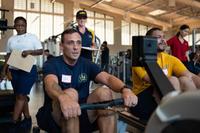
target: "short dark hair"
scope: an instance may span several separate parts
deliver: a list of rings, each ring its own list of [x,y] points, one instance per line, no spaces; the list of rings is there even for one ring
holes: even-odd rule
[[[21,20],[25,22],[27,25],[27,22],[25,18],[21,16],[17,17],[16,17],[14,21],[14,23],[17,23],[17,21]]]
[[[151,29],[147,31],[146,36],[152,36],[153,32],[157,30],[161,31],[161,28],[155,27],[153,28],[151,28]]]
[[[49,52],[49,49],[45,49],[44,52]]]
[[[65,30],[61,35],[61,42],[64,43],[64,35],[66,34],[70,34],[77,33],[79,32],[75,29],[73,28],[69,28]]]
[[[102,43],[107,45],[107,41],[105,41]]]

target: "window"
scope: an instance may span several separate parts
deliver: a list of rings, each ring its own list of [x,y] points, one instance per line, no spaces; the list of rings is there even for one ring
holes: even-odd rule
[[[136,23],[131,23],[131,36],[135,36],[139,35],[139,25]]]
[[[54,29],[53,31],[54,35],[60,34],[61,32],[62,30],[63,32],[64,26],[63,24],[64,20],[63,16],[61,16],[55,15],[54,18],[54,27],[53,25]]]
[[[64,5],[60,3],[56,2],[54,4],[54,13],[57,13],[64,14]]]
[[[53,16],[48,14],[41,14],[41,40],[44,40],[53,35],[53,29],[49,27],[52,27],[53,23]]]
[[[144,36],[146,33],[148,28],[146,27],[148,26],[143,25],[139,25],[139,35]]]
[[[139,34],[139,24],[135,23],[131,23],[131,32],[129,44],[132,44],[132,36],[138,36]]]
[[[189,46],[192,46],[192,42],[193,44],[192,39],[192,34],[191,34],[189,35],[185,38],[188,42],[189,44]]]
[[[196,36],[196,42],[198,42],[194,45],[200,45],[200,41],[199,43],[200,39],[200,33],[197,33]]]
[[[102,18],[103,20],[104,16],[104,15],[99,13],[95,13],[95,18]]]
[[[36,35],[39,35],[41,33],[39,32],[40,26],[39,28],[40,24],[39,26],[40,22],[39,19],[40,21],[40,14],[38,13],[29,13],[28,11],[27,16],[27,32],[32,33]]]
[[[94,31],[95,24],[94,23],[94,19],[92,18],[88,18],[87,20],[86,27]]]
[[[49,0],[41,0],[41,11],[43,12],[47,12],[52,13],[53,9],[52,6],[53,8],[53,4],[49,2],[51,1]]]
[[[146,33],[148,29],[148,26],[143,25],[135,23],[129,23],[125,21],[122,20],[121,23],[121,44],[124,45],[132,45],[132,36],[137,36],[139,35],[144,36]]]
[[[28,0],[28,5],[27,6],[28,8],[27,9],[31,11],[39,11],[40,9],[39,5],[40,7],[39,2],[39,0]]]
[[[87,10],[87,16],[90,18],[94,18],[94,12],[90,11]]]
[[[113,35],[114,37],[114,30],[113,32],[114,26],[113,21],[109,20],[106,20],[106,28],[105,26],[106,34],[105,39],[108,43],[109,41],[109,44],[114,44]]]
[[[19,17],[17,16],[22,16],[27,19],[27,32],[37,35],[40,40],[43,41],[47,39],[51,36],[58,34],[62,32],[64,28],[64,4],[57,2],[53,3],[53,4],[48,0],[14,0],[15,7],[14,8],[14,18]],[[14,31],[14,34],[16,34],[16,31]],[[41,6],[41,11],[40,9]]]
[[[128,39],[130,39],[129,36],[130,36],[129,29],[129,23],[125,21],[122,21],[121,26],[121,35],[122,45],[129,45],[130,40]]]
[[[105,32],[104,34],[105,30],[104,25],[104,20],[100,20],[96,19],[95,22],[95,34],[101,41],[102,43],[105,39]]]
[[[26,10],[26,0],[22,1],[23,0],[14,0],[14,9],[17,9]]]

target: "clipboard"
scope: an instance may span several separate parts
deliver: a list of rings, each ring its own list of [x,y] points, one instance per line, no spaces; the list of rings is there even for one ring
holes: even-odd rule
[[[83,47],[82,45],[82,49],[93,51],[98,51],[100,49],[88,47]]]
[[[31,55],[29,55],[26,57],[22,57],[22,51],[14,50],[13,50],[7,62],[7,64],[11,66],[27,72],[30,72],[32,68],[32,67],[34,64],[36,59]]]

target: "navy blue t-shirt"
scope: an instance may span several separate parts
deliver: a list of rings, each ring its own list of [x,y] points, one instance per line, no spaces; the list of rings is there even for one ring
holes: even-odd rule
[[[98,65],[97,65],[93,63],[87,59],[80,57],[77,62],[74,66],[71,66],[65,63],[62,55],[57,57],[53,58],[44,63],[43,70],[44,77],[49,74],[53,74],[57,76],[59,84],[63,90],[71,87],[76,89],[79,95],[79,100],[87,98],[89,94],[89,84],[91,80],[94,81],[96,76],[101,72],[101,70]]]

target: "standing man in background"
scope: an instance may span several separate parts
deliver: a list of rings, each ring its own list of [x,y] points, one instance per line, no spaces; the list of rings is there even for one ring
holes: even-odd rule
[[[44,54],[47,58],[47,60],[48,60],[54,57],[51,53],[50,55],[49,49],[45,49],[47,50],[44,50]]]
[[[11,126],[11,128],[10,132],[15,133],[24,132],[25,129],[29,130],[32,126],[32,122],[29,110],[28,101],[28,96],[30,92],[33,85],[37,79],[37,75],[36,60],[30,72],[26,72],[22,70],[16,68],[12,66],[8,66],[11,73],[12,78],[11,81],[13,87],[16,100],[15,102],[13,116],[13,126]],[[14,27],[17,31],[17,35],[15,35],[9,38],[7,44],[6,50],[7,54],[7,56],[2,73],[2,77],[4,77],[6,70],[6,69],[8,65],[6,64],[9,57],[12,52],[12,51],[17,50],[22,52],[21,56],[25,58],[26,56],[30,55],[35,56],[44,54],[43,53],[43,51],[41,43],[35,35],[28,33],[27,32],[27,22],[25,18],[21,17],[17,17],[14,21]],[[21,121],[20,119],[22,115],[23,113],[25,118]]]
[[[92,52],[93,51],[89,50],[83,48],[86,47],[90,48],[94,47],[95,43],[95,36],[93,31],[87,29],[85,25],[87,21],[87,12],[84,10],[79,10],[76,15],[76,18],[78,25],[76,28],[82,39],[82,44],[81,57],[87,58],[88,59],[92,61]]]
[[[107,73],[108,71],[109,57],[109,48],[107,46],[107,41],[104,41],[101,47],[101,52],[102,50],[101,57],[101,66],[102,70],[106,71]]]

